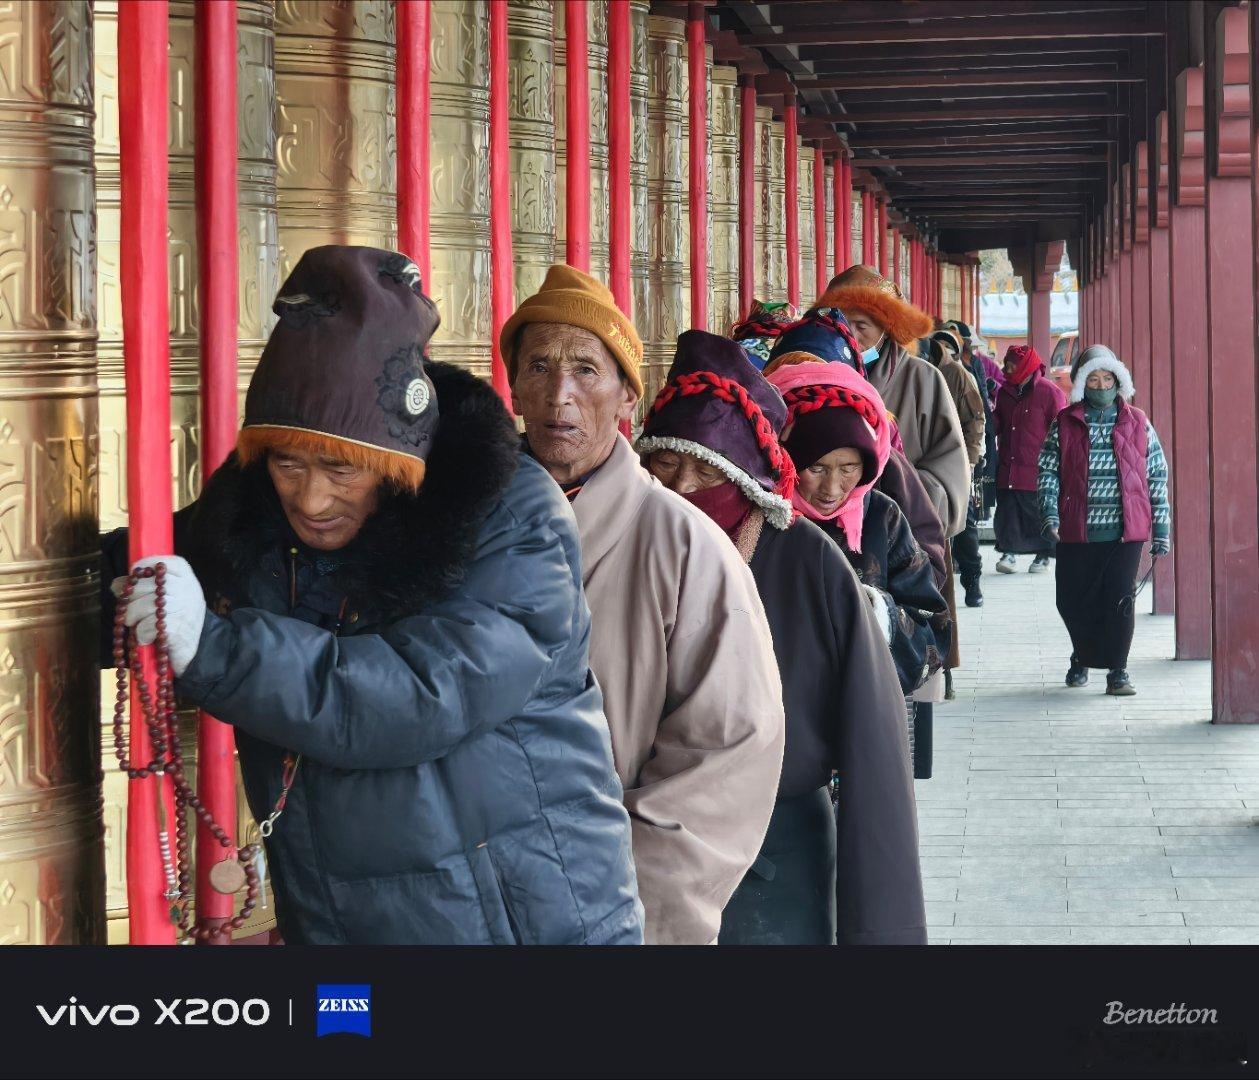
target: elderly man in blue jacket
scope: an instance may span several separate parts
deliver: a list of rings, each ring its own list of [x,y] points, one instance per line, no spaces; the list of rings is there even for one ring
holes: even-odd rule
[[[250,385],[237,451],[176,520],[176,554],[165,555],[165,631],[179,695],[235,727],[249,807],[258,821],[282,810],[266,843],[280,930],[289,943],[420,944],[634,944],[642,941],[642,912],[600,691],[588,670],[589,615],[583,595],[573,512],[540,465],[520,455],[512,422],[491,388],[458,368],[425,360],[423,349],[439,320],[411,262],[397,253],[331,245],[306,252],[276,298],[278,321]],[[141,643],[153,642],[157,629],[153,579],[140,580],[124,615]],[[103,541],[106,616],[113,612],[109,581],[127,572],[125,532]]]

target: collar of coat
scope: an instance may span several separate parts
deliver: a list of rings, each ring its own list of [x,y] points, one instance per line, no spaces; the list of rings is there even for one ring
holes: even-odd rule
[[[640,458],[623,435],[618,435],[608,459],[592,474],[572,503],[577,520],[582,551],[583,576],[588,579],[590,573],[599,562],[631,528],[649,491],[660,484],[643,466]]]
[[[418,494],[387,493],[353,542],[342,551],[336,582],[356,607],[380,621],[394,621],[447,597],[460,586],[474,552],[480,527],[509,485],[518,463],[518,441],[514,425],[495,392],[481,380],[456,366],[430,361],[424,367],[436,390],[441,419],[428,459],[425,480]],[[233,606],[249,606],[249,584],[264,559],[285,547],[289,533],[264,461],[242,468],[234,455],[209,479],[188,521],[189,557],[209,597]]]

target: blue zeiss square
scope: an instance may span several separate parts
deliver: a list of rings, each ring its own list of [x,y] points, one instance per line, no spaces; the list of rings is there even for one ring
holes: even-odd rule
[[[336,1033],[354,1034],[366,1037],[371,1037],[371,986],[367,984],[319,984],[317,988],[316,1036],[320,1037]]]

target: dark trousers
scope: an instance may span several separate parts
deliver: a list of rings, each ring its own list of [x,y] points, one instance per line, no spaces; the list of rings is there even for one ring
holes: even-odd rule
[[[978,523],[973,500],[968,506],[966,526],[962,532],[953,537],[952,542],[953,560],[960,569],[961,582],[964,588],[970,588],[977,584],[982,574],[982,558],[980,550]]]
[[[1140,542],[1107,541],[1057,544],[1056,593],[1057,608],[1071,637],[1074,655],[1078,663],[1088,668],[1117,669],[1126,668],[1135,626],[1134,616],[1136,581],[1144,544]]]

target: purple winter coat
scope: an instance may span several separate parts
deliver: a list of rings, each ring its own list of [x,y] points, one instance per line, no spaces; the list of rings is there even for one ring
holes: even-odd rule
[[[1037,490],[1039,473],[1038,458],[1050,425],[1067,403],[1064,393],[1044,375],[1046,370],[1044,364],[1030,382],[1020,387],[1007,381],[999,390],[995,411],[997,430],[999,463],[997,479],[998,488],[1033,492]]]

